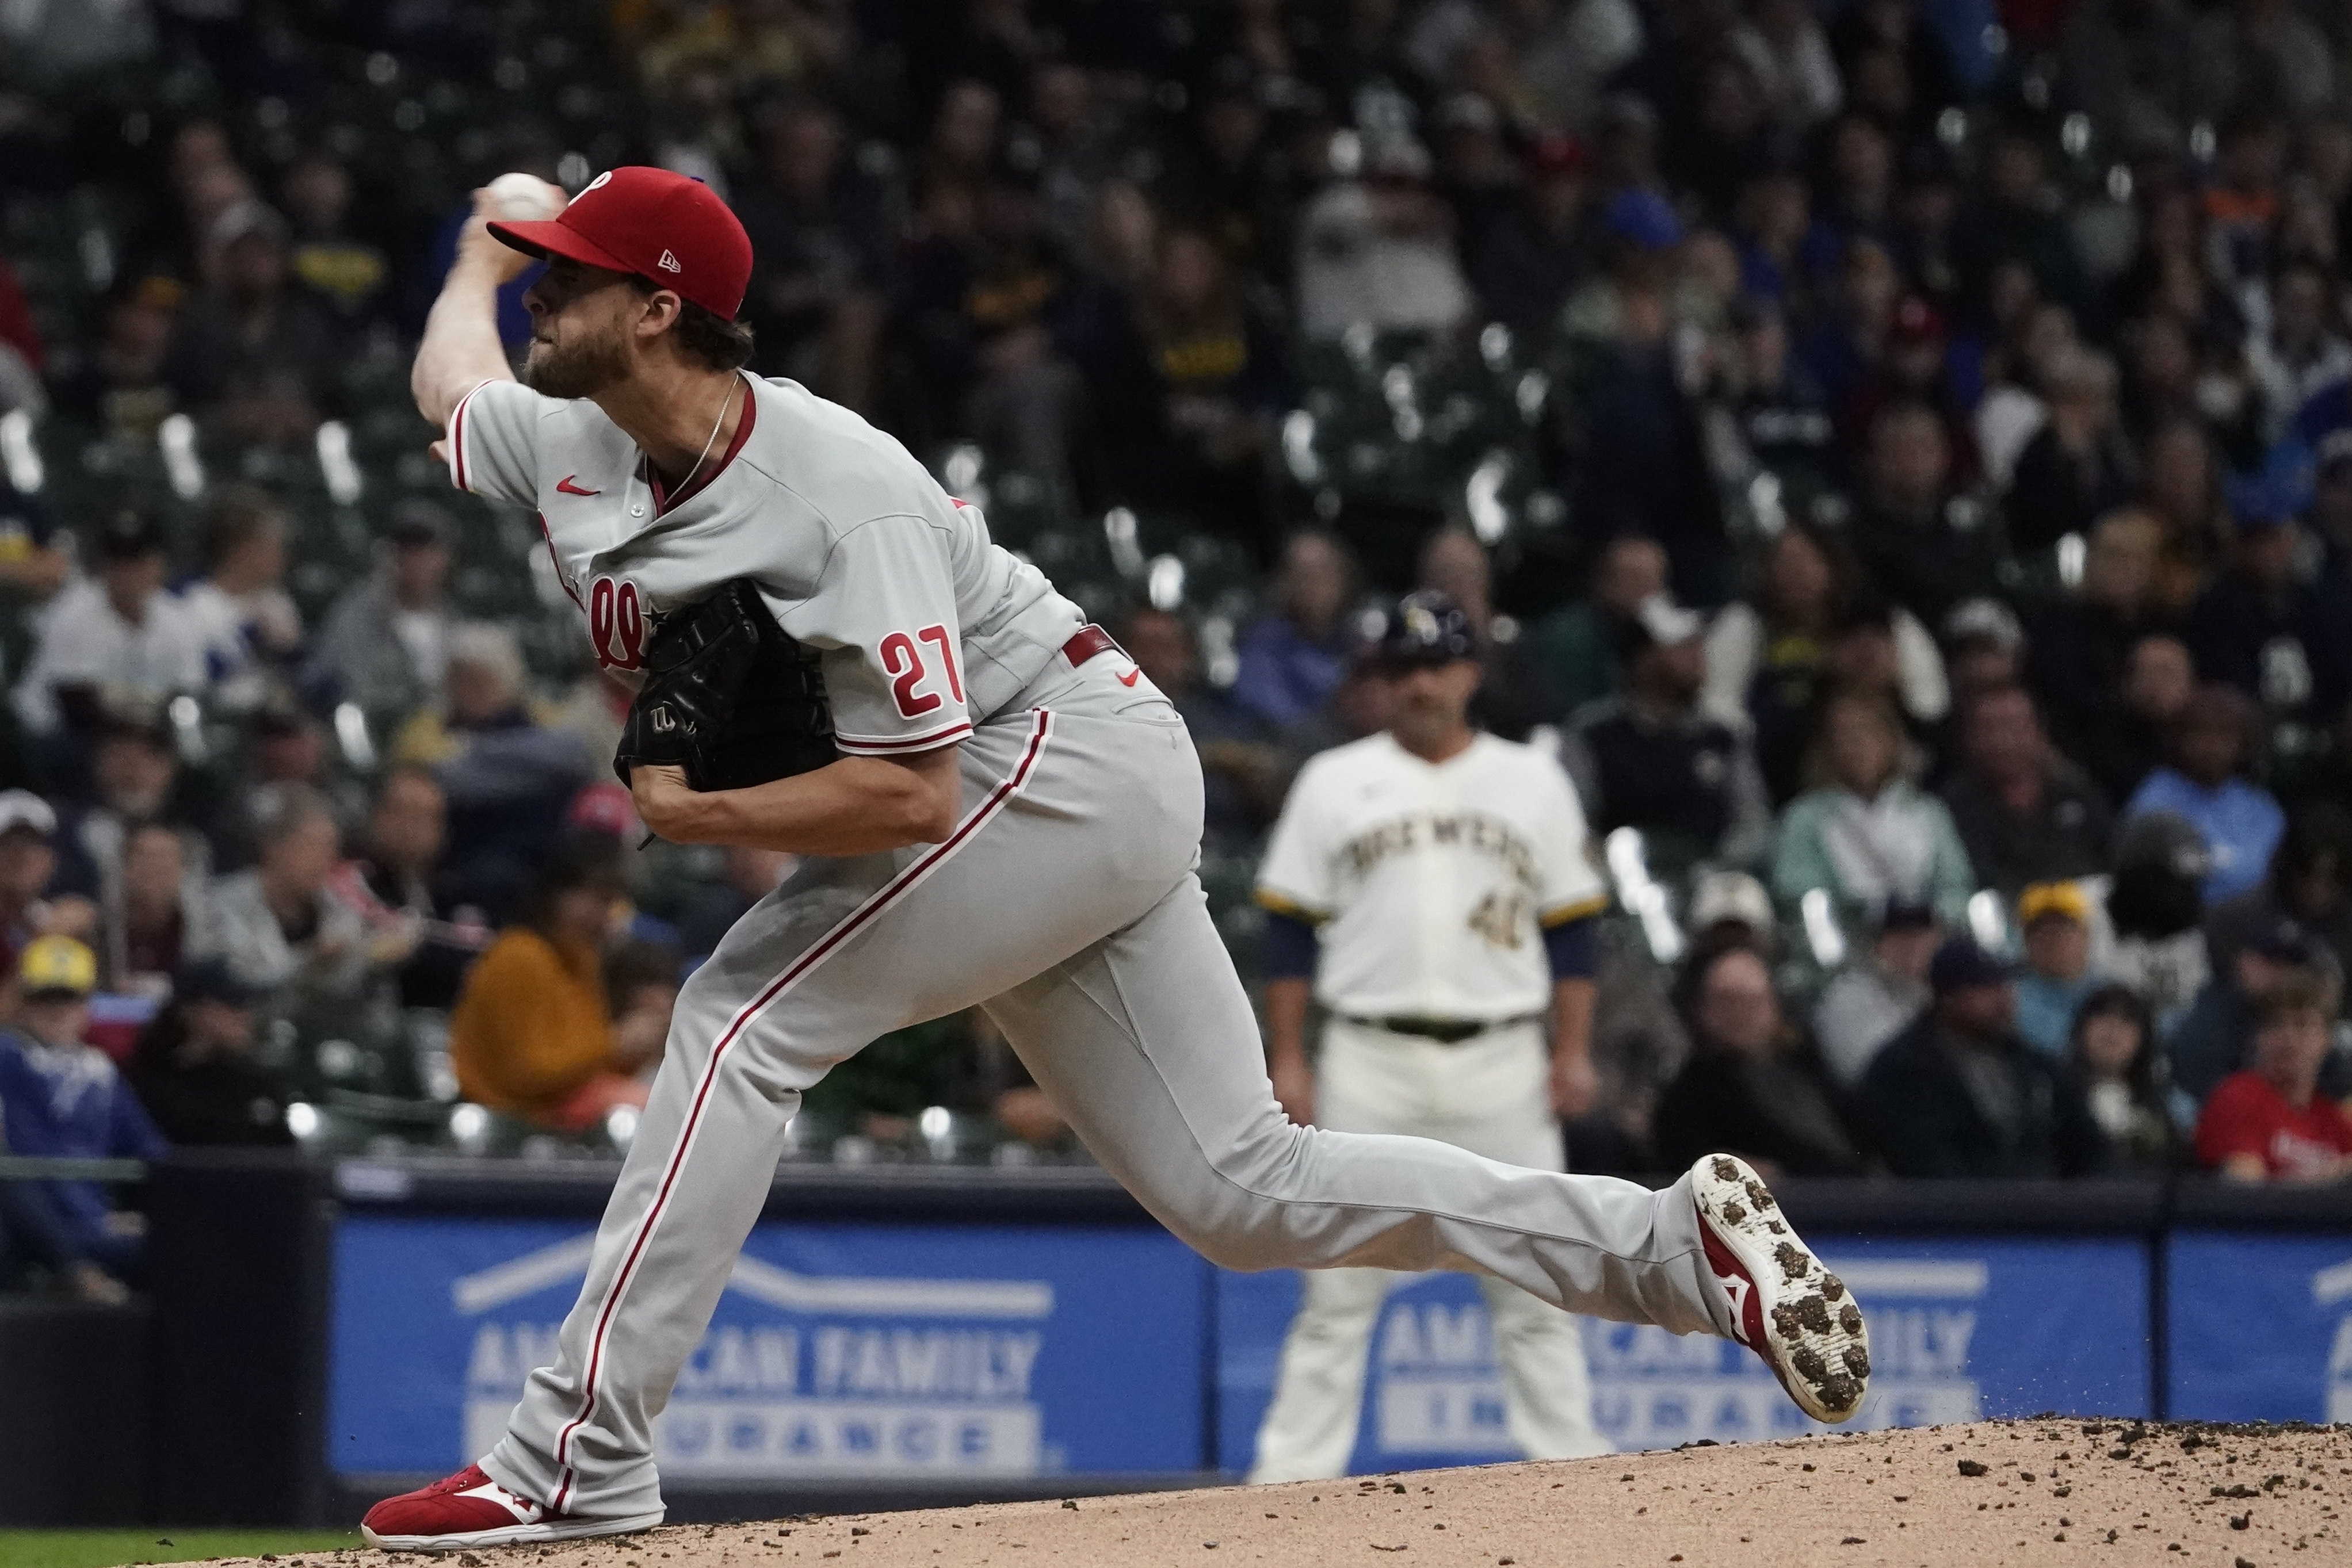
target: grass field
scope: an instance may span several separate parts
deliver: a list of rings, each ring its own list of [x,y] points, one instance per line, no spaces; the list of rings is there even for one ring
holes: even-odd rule
[[[133,1530],[0,1530],[0,1568],[120,1568],[127,1564],[200,1562],[209,1558],[319,1552],[362,1546],[357,1531],[274,1531],[253,1530],[177,1530],[152,1527]]]

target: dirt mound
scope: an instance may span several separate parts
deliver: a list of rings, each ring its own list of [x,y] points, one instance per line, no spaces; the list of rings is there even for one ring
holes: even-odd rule
[[[2230,1568],[2347,1561],[2352,1551],[2339,1506],[2352,1491],[2352,1428],[2122,1423],[2046,1418],[1690,1449],[1570,1462],[1504,1465],[1316,1483],[669,1529],[626,1540],[474,1554],[485,1568],[778,1568],[837,1561],[842,1568],[1165,1564],[1422,1564],[1593,1568],[1825,1563],[1843,1568],[1957,1564],[2188,1563]]]

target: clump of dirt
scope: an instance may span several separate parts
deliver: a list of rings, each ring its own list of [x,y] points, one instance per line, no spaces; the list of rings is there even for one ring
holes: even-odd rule
[[[761,1525],[680,1526],[619,1540],[475,1552],[484,1568],[898,1568],[1266,1564],[1428,1564],[1456,1568],[1642,1568],[1830,1564],[1843,1568],[1941,1568],[1947,1564],[2164,1563],[2255,1568],[2347,1561],[2352,1547],[2341,1505],[2352,1495],[2352,1428],[2101,1421],[2046,1417],[1552,1462],[1412,1472],[1336,1481],[783,1521]]]

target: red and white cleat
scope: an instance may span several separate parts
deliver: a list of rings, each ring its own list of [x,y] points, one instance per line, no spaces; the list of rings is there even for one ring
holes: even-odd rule
[[[660,1511],[620,1518],[594,1518],[547,1511],[541,1504],[503,1489],[475,1465],[428,1487],[378,1502],[365,1515],[361,1531],[366,1543],[378,1549],[441,1552],[568,1540],[641,1531],[660,1524],[664,1516]]]
[[[1690,1173],[1704,1245],[1713,1273],[1729,1299],[1738,1341],[1759,1354],[1800,1408],[1820,1422],[1836,1424],[1852,1418],[1863,1403],[1870,1371],[1867,1329],[1861,1311],[1842,1281],[1827,1270],[1783,1218],[1774,1198],[1753,1169],[1734,1156],[1712,1154],[1697,1160]]]

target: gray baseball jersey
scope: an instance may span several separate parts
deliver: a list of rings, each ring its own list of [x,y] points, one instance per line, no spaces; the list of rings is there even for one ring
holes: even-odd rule
[[[752,578],[784,631],[820,652],[842,751],[882,755],[919,751],[963,737],[1031,683],[1085,619],[1034,568],[992,543],[979,510],[949,496],[896,440],[794,382],[744,378],[751,392],[732,443],[681,496],[667,496],[630,438],[590,402],[551,400],[511,381],[485,381],[458,403],[449,421],[448,462],[457,487],[538,512],[559,579],[584,612],[598,664],[635,685],[653,616],[699,599],[729,580]]]
[[[896,442],[789,382],[756,382],[743,429],[711,478],[674,499],[659,494],[630,441],[590,402],[557,402],[501,381],[476,388],[453,414],[447,444],[460,486],[541,511],[557,570],[583,610],[600,662],[626,677],[640,665],[649,616],[738,576],[756,579],[785,629],[822,650],[845,747],[898,754],[957,742],[962,813],[942,841],[851,858],[806,857],[792,878],[749,910],[680,990],[657,1077],[597,1235],[581,1296],[482,1468],[530,1510],[620,1521],[659,1516],[660,1416],[763,1202],[801,1093],[880,1034],[967,1008],[985,1008],[1094,1155],[1179,1237],[1234,1267],[1467,1267],[1500,1275],[1557,1304],[1686,1331],[1728,1332],[1730,1312],[1706,1266],[1689,1178],[1660,1194],[1626,1182],[1513,1168],[1438,1143],[1294,1128],[1274,1101],[1252,1011],[1193,876],[1203,806],[1198,758],[1171,705],[1106,643],[1073,638],[1079,612],[988,537]]]

